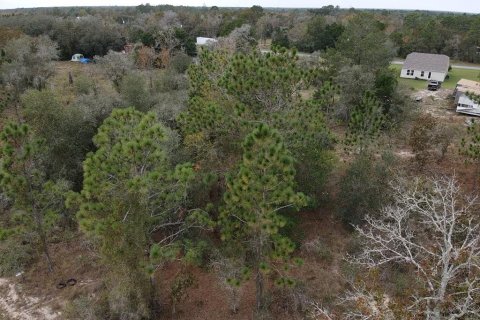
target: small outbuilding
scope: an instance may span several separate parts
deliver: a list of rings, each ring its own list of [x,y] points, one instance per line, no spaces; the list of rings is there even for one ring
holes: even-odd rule
[[[74,54],[71,59],[71,61],[76,62],[80,62],[82,58],[83,59],[84,58],[83,54],[77,54],[79,53],[75,54]]]
[[[75,62],[79,62],[83,64],[87,64],[93,62],[91,59],[87,58],[84,57],[83,54],[74,54],[71,59],[71,61]]]
[[[217,41],[218,40],[214,38],[202,37],[197,37],[196,40],[196,45],[202,46],[203,45],[208,45],[215,44]]]
[[[480,83],[472,80],[461,79],[457,84],[454,93],[455,98],[456,110],[459,113],[467,114],[469,115],[480,116],[480,106],[478,102],[473,100],[470,96],[473,95],[480,95]]]
[[[434,80],[444,82],[449,70],[450,64],[450,58],[445,55],[413,52],[407,56],[402,68],[400,77],[404,78],[430,80]]]

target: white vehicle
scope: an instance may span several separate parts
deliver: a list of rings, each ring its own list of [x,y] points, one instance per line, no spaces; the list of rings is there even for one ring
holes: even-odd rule
[[[82,58],[83,59],[84,58],[83,54],[74,54],[71,59],[71,61],[76,62],[80,62]]]

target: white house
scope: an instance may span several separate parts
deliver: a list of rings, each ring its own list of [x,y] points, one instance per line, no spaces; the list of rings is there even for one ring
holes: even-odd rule
[[[205,37],[197,37],[196,40],[196,44],[199,45],[206,45],[213,44],[217,42],[217,39]]]
[[[463,79],[458,82],[454,92],[455,97],[456,111],[459,113],[467,114],[469,115],[480,116],[480,104],[472,99],[468,96],[472,94],[476,95],[480,95],[480,84],[479,82]]]
[[[447,76],[450,64],[450,59],[447,55],[431,54],[413,52],[409,54],[406,58],[401,71],[401,77],[404,78],[416,79],[431,80],[435,80],[443,82]]]

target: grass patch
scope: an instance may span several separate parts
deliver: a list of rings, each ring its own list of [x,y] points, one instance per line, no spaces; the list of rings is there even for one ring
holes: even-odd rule
[[[449,79],[445,81],[444,86],[447,88],[454,89],[457,83],[460,79],[466,79],[475,81],[479,81],[480,79],[479,80],[480,71],[476,70],[459,69],[453,68],[449,73],[450,77]]]
[[[316,238],[316,239],[306,242],[303,244],[303,248],[305,249],[307,253],[312,254],[318,257],[322,260],[330,264],[333,260],[334,259],[333,252],[331,248],[330,244],[328,244],[320,238]]]
[[[464,69],[453,68],[449,73],[449,77],[442,85],[443,88],[450,89],[454,89],[457,83],[461,79],[465,79],[477,81],[480,81],[479,77],[480,71],[476,70],[472,70]],[[400,72],[403,65],[391,65],[391,68],[397,72],[399,84],[401,84],[413,90],[421,90],[427,88],[427,81],[423,80],[419,80],[400,78]]]

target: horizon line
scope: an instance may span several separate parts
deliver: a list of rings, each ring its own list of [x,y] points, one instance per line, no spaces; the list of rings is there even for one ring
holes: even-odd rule
[[[147,4],[149,3],[142,4],[144,3],[137,5],[87,5],[81,6],[83,5],[75,6],[77,5],[69,6],[54,6],[32,7],[1,8],[0,7],[0,11],[13,10],[31,9],[68,8],[87,8],[91,7],[96,8],[110,8],[108,7],[117,8],[132,8]],[[352,9],[357,10],[375,10],[398,11],[416,11],[431,12],[448,13],[452,13],[467,14],[476,15],[480,14],[479,12],[469,12],[463,11],[443,10],[419,9],[406,9],[408,8],[403,9],[397,8],[374,8],[344,7],[338,7],[342,10],[348,10]],[[232,9],[249,8],[256,5],[248,6],[191,6],[179,5],[163,4],[153,5],[149,4],[151,7],[168,6],[176,7],[197,8],[207,8],[216,7],[221,8]],[[281,7],[261,6],[262,8],[267,9],[320,9],[323,7]]]

